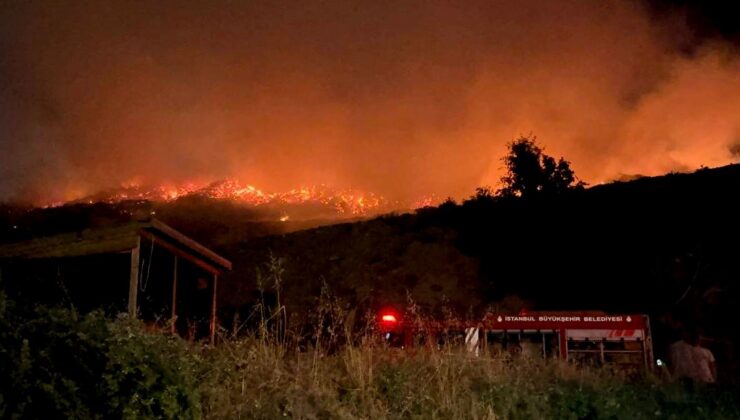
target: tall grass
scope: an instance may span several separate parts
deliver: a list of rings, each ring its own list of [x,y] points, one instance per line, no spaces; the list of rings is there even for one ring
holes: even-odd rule
[[[580,367],[561,361],[522,357],[476,357],[458,344],[429,345],[411,349],[389,348],[380,338],[373,314],[365,314],[364,323],[324,284],[311,317],[313,326],[307,346],[300,342],[306,333],[288,325],[279,297],[273,309],[262,308],[269,322],[262,322],[258,334],[241,338],[224,338],[219,346],[201,353],[199,382],[204,416],[208,418],[320,418],[527,419],[702,419],[740,419],[738,399],[731,391],[698,386],[691,390],[651,373],[639,378],[626,378],[608,370]],[[283,280],[280,260],[271,258],[266,271],[278,296]],[[423,328],[425,316],[409,295],[405,318]]]
[[[731,390],[698,386],[690,389],[654,375],[628,379],[605,370],[581,368],[565,362],[517,357],[476,357],[455,344],[407,349],[388,348],[381,339],[372,314],[364,314],[365,323],[324,285],[311,317],[313,326],[308,332],[290,324],[279,296],[273,306],[263,302],[254,309],[259,325],[248,334],[236,327],[228,335],[222,330],[220,343],[215,347],[187,343],[175,336],[147,331],[140,322],[128,319],[106,320],[98,313],[82,316],[70,310],[40,308],[23,314],[0,291],[0,418],[168,418],[257,419],[293,418],[314,419],[391,419],[402,418],[435,419],[740,419],[739,395]],[[280,260],[272,258],[261,287],[279,290],[282,284]],[[410,298],[408,318],[424,316]]]
[[[199,379],[204,415],[209,418],[429,418],[530,419],[534,418],[579,419],[704,418],[709,419],[740,418],[736,396],[720,389],[697,387],[690,391],[677,384],[649,376],[639,379],[627,379],[603,370],[580,368],[568,363],[530,359],[476,357],[456,348],[425,348],[414,353],[367,344],[347,345],[331,356],[314,349],[301,353],[284,352],[284,348],[266,345],[260,340],[244,339],[228,342],[203,354],[202,367],[206,368]]]

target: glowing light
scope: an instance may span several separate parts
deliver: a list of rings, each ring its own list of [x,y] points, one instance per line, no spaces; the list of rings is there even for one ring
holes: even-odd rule
[[[278,219],[282,222],[285,222],[289,220],[289,216],[287,215],[283,215],[285,216],[280,217],[280,219]]]
[[[381,316],[383,317],[381,318],[383,322],[393,322],[393,323],[397,322],[397,319],[395,315],[391,314],[386,314]]]
[[[238,179],[228,179],[210,184],[189,182],[178,185],[167,184],[151,188],[144,187],[139,183],[129,182],[122,185],[120,189],[110,192],[85,197],[84,200],[90,204],[97,202],[116,203],[130,200],[134,201],[143,200],[169,202],[188,196],[197,196],[219,200],[228,200],[252,206],[295,204],[319,204],[332,209],[338,214],[345,215],[360,216],[388,211],[389,202],[383,197],[374,193],[351,189],[334,189],[324,185],[304,186],[284,192],[267,192],[249,184],[242,184]],[[64,203],[54,203],[59,205]]]
[[[421,209],[427,207],[432,207],[440,205],[440,204],[445,201],[435,194],[431,194],[427,195],[419,196],[415,200],[411,202],[411,209]]]

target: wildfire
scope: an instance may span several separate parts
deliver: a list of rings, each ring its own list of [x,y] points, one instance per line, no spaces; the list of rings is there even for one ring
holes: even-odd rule
[[[320,204],[334,208],[338,214],[363,215],[381,210],[387,202],[381,195],[354,190],[335,190],[323,185],[297,188],[284,192],[265,192],[251,185],[243,185],[235,180],[228,180],[219,183],[215,183],[205,188],[194,192],[210,198],[231,200],[255,206],[273,204],[277,205],[284,204]]]
[[[389,203],[382,195],[351,189],[337,190],[324,185],[302,187],[283,192],[268,192],[235,179],[227,179],[209,184],[186,183],[179,185],[167,185],[147,187],[134,183],[129,183],[116,190],[103,192],[75,201],[88,203],[99,202],[115,203],[131,200],[145,200],[159,202],[168,202],[190,196],[196,196],[219,200],[228,200],[252,206],[311,205],[321,205],[333,209],[337,214],[357,216],[380,213],[388,210]]]
[[[413,202],[413,209],[417,209],[434,206],[438,205],[441,201],[436,195],[428,195],[430,196],[425,196]]]

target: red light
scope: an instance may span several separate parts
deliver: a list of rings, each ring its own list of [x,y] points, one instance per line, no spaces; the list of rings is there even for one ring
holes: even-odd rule
[[[390,314],[386,314],[381,317],[382,321],[387,322],[397,322],[397,317],[396,319],[395,315]]]

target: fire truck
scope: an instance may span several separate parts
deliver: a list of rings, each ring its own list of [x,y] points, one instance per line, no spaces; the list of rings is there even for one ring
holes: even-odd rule
[[[574,312],[521,312],[517,314],[490,314],[477,322],[456,321],[450,322],[405,320],[394,310],[385,310],[380,313],[379,324],[384,338],[390,346],[409,348],[426,345],[460,344],[477,356],[535,357],[566,360],[586,365],[611,366],[630,371],[653,369],[653,352],[649,318],[642,314],[609,314],[594,311]]]

